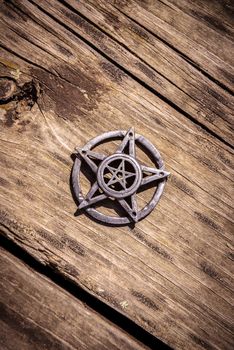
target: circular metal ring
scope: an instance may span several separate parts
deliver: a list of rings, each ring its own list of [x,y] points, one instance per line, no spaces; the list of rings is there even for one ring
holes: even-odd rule
[[[164,169],[163,161],[158,151],[153,144],[149,141],[142,135],[136,134],[135,139],[136,144],[146,152],[150,157],[157,169],[162,170]],[[94,138],[87,143],[83,148],[84,151],[91,151],[97,146],[105,142],[111,141],[114,139],[123,139],[128,131],[125,130],[116,130],[118,131],[107,132]],[[131,223],[133,221],[128,216],[124,217],[117,217],[105,215],[94,208],[89,207],[85,210],[90,216],[97,220],[108,224],[117,225],[123,225]],[[159,181],[152,197],[148,204],[138,212],[138,220],[141,220],[147,216],[154,208],[157,204],[163,192],[164,187],[166,182],[166,177]],[[82,192],[80,184],[80,179],[81,157],[76,157],[73,167],[72,172],[72,185],[75,196],[79,204],[86,199],[85,198]],[[100,165],[99,171],[101,172],[104,165]],[[134,159],[135,163],[134,164],[137,170],[137,162]],[[103,183],[100,183],[101,187],[104,188]],[[135,184],[134,187],[135,190]]]
[[[125,154],[114,154],[108,157],[103,161],[98,169],[98,177],[97,175],[98,182],[101,188],[109,197],[118,198],[124,198],[131,195],[135,192],[136,192],[138,188],[140,185],[142,179],[142,175],[140,167],[137,161],[133,158]],[[120,190],[117,190],[113,189],[109,186],[108,185],[105,180],[105,170],[108,169],[108,165],[110,167],[112,163],[117,162],[115,161],[120,161],[120,166],[123,161],[129,165],[132,166],[133,172],[128,175],[135,178],[133,182],[129,188],[124,187]]]

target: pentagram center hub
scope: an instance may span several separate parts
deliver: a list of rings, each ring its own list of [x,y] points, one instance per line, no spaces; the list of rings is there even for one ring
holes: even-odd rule
[[[122,154],[113,154],[102,161],[98,169],[97,176],[98,183],[103,192],[110,197],[117,198],[123,198],[131,195],[136,192],[139,187],[141,183],[142,177],[142,173],[141,168],[138,162],[132,157],[128,155]]]

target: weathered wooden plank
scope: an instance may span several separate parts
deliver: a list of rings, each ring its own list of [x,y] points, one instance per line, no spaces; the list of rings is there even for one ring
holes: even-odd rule
[[[3,169],[1,176],[1,220],[2,232],[42,262],[126,315],[140,325],[175,348],[189,349],[232,349],[232,331],[233,279],[231,270],[233,213],[232,204],[232,152],[229,147],[207,133],[142,86],[84,42],[72,28],[66,28],[44,13],[39,16],[40,25],[29,17],[8,8],[2,17],[0,37],[2,45],[2,76],[15,77],[19,96],[1,107],[1,162]],[[82,145],[90,138],[107,130],[126,129],[131,125],[151,140],[159,148],[172,175],[162,201],[152,215],[132,229],[127,227],[117,228],[104,227],[84,216],[74,217],[76,206],[72,199],[69,187],[69,178],[72,162],[70,155],[76,145]],[[17,29],[7,24],[13,16]],[[147,197],[142,193],[139,199],[140,204],[144,203]],[[144,155],[138,154],[142,161]]]
[[[147,349],[123,331],[102,317],[73,296],[42,275],[34,271],[13,255],[0,248],[0,285],[1,289],[0,296],[0,345],[2,350],[18,348],[19,349],[57,349],[133,349]]]
[[[170,3],[172,7],[173,4],[184,12],[196,18],[219,33],[223,36],[227,37],[233,41],[233,35],[234,31],[233,27],[234,23],[233,17],[234,11],[234,7],[232,2],[228,0],[221,1],[217,0],[210,1],[198,0],[194,1],[190,0],[187,1],[183,0],[177,1],[179,0],[169,0],[168,4]]]
[[[191,1],[181,10],[180,8],[183,2],[173,1],[147,0],[143,2],[139,0],[124,1],[115,2],[115,6],[120,10],[138,22],[144,27],[153,32],[155,35],[157,35],[189,58],[188,59],[191,59],[197,66],[209,74],[212,77],[216,78],[222,84],[228,87],[233,91],[233,58],[231,57],[230,52],[233,52],[233,37],[228,36],[224,26],[221,34],[220,31],[217,31],[217,24],[215,28],[210,26],[207,19],[205,18],[205,13],[202,19],[202,10],[201,13],[194,17],[194,12],[196,13],[196,2]],[[221,21],[222,24],[222,16],[224,16],[224,12],[219,16],[219,23]],[[185,7],[189,9],[188,13],[183,12]],[[177,3],[178,6],[173,5],[173,1]],[[221,29],[221,24],[219,29]],[[228,29],[233,31],[233,29]]]
[[[200,123],[215,133],[228,143],[232,144],[233,121],[233,96],[211,80],[195,67],[188,60],[159,38],[155,36],[127,17],[109,2],[103,1],[77,1],[70,0],[60,3],[54,0],[49,7],[44,1],[35,1],[43,10],[54,16],[82,36],[109,57],[113,59],[122,67],[153,89],[155,93],[160,94],[170,103],[176,107],[188,117]],[[30,9],[36,21],[41,12],[32,5],[25,2],[25,10]],[[211,37],[213,33],[202,28],[198,30],[208,37],[209,41],[217,43],[216,38]],[[201,63],[208,65],[206,57]],[[81,15],[89,19],[92,23],[87,22]],[[190,51],[192,60],[194,50]],[[231,50],[230,44],[225,50]],[[192,37],[190,46],[194,45]],[[231,66],[228,71],[232,72]]]

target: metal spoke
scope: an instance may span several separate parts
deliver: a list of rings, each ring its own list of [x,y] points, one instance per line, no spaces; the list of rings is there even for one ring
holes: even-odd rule
[[[81,149],[76,149],[76,150],[80,155],[86,162],[90,167],[94,173],[97,173],[97,170],[98,168],[96,164],[93,160],[94,159],[100,160],[100,161],[104,160],[107,156],[101,153],[95,152],[89,150]]]
[[[127,178],[137,175],[135,173],[125,172],[125,177],[127,180]]]
[[[107,185],[112,185],[118,182],[119,183],[120,183],[124,190],[125,188],[126,190],[126,183],[124,171],[124,160],[122,160],[119,165],[118,168],[113,171],[112,175],[113,175],[111,179],[109,181]],[[121,175],[121,178],[119,178],[118,173],[122,174]],[[113,167],[112,169],[114,169]],[[109,167],[108,168],[109,170]]]
[[[134,193],[131,197],[132,206],[133,212],[134,210],[137,214],[138,210],[138,209],[136,197],[136,193]]]
[[[116,171],[116,168],[112,167],[108,165],[106,167],[113,175]]]
[[[115,176],[117,177],[111,179],[108,183],[108,186],[114,185],[116,183],[120,183],[124,190],[125,189],[126,191],[126,186],[123,180],[118,178],[118,176]]]
[[[133,194],[130,198],[132,206],[131,208],[128,203],[124,198],[122,199],[118,199],[118,202],[121,206],[126,212],[131,219],[135,222],[139,221],[138,220],[138,214],[136,198],[136,194]]]
[[[135,150],[135,132],[133,127],[127,131],[127,132],[124,138],[119,146],[116,151],[116,153],[124,153],[124,149],[125,149],[128,143],[129,143],[129,152],[128,150],[127,154],[135,158],[136,153]]]
[[[107,196],[103,193],[99,193],[101,194],[94,197],[93,197],[95,193],[99,190],[99,186],[97,182],[97,180],[92,186],[90,190],[86,196],[86,197],[80,204],[78,208],[79,209],[87,208],[87,207],[91,206],[91,205],[96,203],[107,198]]]
[[[154,181],[163,179],[169,176],[170,174],[170,173],[164,170],[160,169],[153,168],[145,166],[141,166],[142,172],[144,173],[153,174],[146,177],[143,177],[141,184],[141,186],[149,183],[154,182]]]

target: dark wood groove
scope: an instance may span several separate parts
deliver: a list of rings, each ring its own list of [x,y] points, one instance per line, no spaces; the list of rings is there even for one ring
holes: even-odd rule
[[[36,43],[32,40],[31,41],[30,37],[25,37],[23,32],[20,32],[15,30],[11,27],[9,27],[7,23],[4,24],[13,32],[18,36],[22,38],[22,39],[27,41],[31,44],[35,46],[40,50],[44,51],[45,53],[50,55],[51,56],[56,59],[57,57],[54,55],[48,50],[47,50],[40,45]],[[22,10],[21,12],[23,12]]]
[[[142,58],[135,52],[129,48],[130,47],[126,45],[115,38],[107,32],[104,29],[93,22],[86,16],[76,9],[69,4],[68,4],[66,0],[57,0],[71,11],[76,14],[98,30],[108,37],[113,41],[122,47],[129,52],[134,56],[141,62],[145,64],[148,67],[154,72],[156,73],[171,84],[177,88],[192,99],[194,98],[191,96],[177,85],[170,79],[163,74],[158,71],[157,69],[147,62]],[[184,54],[179,55],[192,65],[191,62],[181,55],[183,55]],[[119,10],[115,7],[118,11],[127,17],[129,17],[120,10]],[[163,42],[162,38],[159,40]],[[195,67],[193,68],[197,68],[199,70],[197,66]],[[125,67],[121,66],[123,70],[123,68]],[[135,75],[133,76],[137,78]]]
[[[6,51],[7,52],[13,55],[22,60],[23,60],[32,66],[36,67],[41,70],[45,71],[49,74],[55,75],[51,72],[51,71],[40,65],[30,60],[24,56],[21,55],[17,53],[13,50],[7,47],[0,42],[0,47]]]
[[[224,84],[215,78],[213,77],[203,69],[197,65],[194,61],[185,54],[176,48],[176,47],[169,43],[165,40],[143,25],[134,19],[124,12],[119,9],[120,8],[115,7],[116,11],[117,10],[123,15],[134,23],[141,27],[142,28],[147,32],[149,33],[171,49],[175,51],[177,54],[201,73],[211,81],[233,96],[234,95],[234,91],[233,91],[228,87]]]
[[[163,101],[187,118],[192,122],[205,131],[232,149],[234,149],[234,146],[228,142],[222,137],[205,125],[189,114],[176,104],[163,95],[157,91],[152,87],[141,79],[136,76],[131,72],[113,59],[104,52],[75,31],[57,18],[51,14],[42,7],[36,3],[32,0],[28,1],[30,2],[43,12],[45,14],[63,27],[77,37],[103,57],[116,67],[126,74],[142,86],[158,97]],[[70,7],[75,11],[77,10]]]
[[[45,276],[62,288],[81,301],[112,323],[116,325],[146,346],[152,349],[172,350],[173,349],[139,326],[131,320],[105,303],[98,299],[93,295],[89,293],[81,287],[71,281],[65,279],[62,275],[58,274],[54,271],[52,265],[51,267],[45,266],[40,263],[24,250],[12,241],[8,240],[5,236],[1,235],[0,246],[21,260],[31,268],[40,274]]]
[[[134,56],[141,62],[143,63],[155,72],[173,85],[177,87],[179,89],[184,92],[182,89],[181,89],[169,79],[164,75],[158,71],[151,65],[148,63],[143,59],[135,52],[132,50],[126,45],[115,38],[107,32],[101,27],[99,26],[95,23],[91,21],[88,17],[84,15],[79,11],[66,2],[66,0],[57,0],[71,11],[79,16],[89,23],[90,25],[94,27],[101,32],[106,36],[129,52]]]

